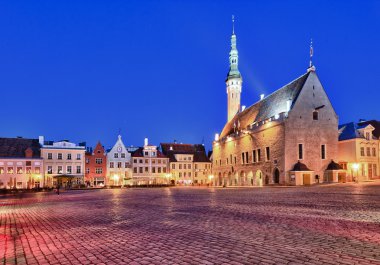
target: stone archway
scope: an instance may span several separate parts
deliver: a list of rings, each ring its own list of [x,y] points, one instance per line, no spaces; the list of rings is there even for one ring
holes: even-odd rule
[[[256,186],[262,187],[263,185],[263,174],[261,170],[257,170],[256,173]]]
[[[239,177],[238,183],[240,183],[237,185],[244,186],[247,184],[245,183],[246,173],[244,171],[241,171]]]
[[[249,186],[254,186],[254,178],[253,173],[254,172],[250,171],[247,176],[247,183],[245,183]]]
[[[216,186],[222,186],[223,185],[222,182],[223,184],[222,174],[223,173],[219,172]]]
[[[275,168],[273,174],[273,181],[275,184],[279,184],[280,182],[280,172],[278,168]]]

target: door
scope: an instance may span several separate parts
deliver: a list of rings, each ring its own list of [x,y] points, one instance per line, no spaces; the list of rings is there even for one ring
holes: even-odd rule
[[[309,174],[303,174],[303,184],[306,185],[310,185],[311,183],[311,175]]]
[[[278,184],[279,183],[279,179],[280,173],[278,169],[276,168],[274,171],[274,183]]]

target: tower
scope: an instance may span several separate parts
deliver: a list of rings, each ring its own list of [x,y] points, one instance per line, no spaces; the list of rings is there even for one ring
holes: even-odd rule
[[[234,30],[234,16],[232,16],[232,25],[231,48],[229,55],[229,60],[230,66],[226,81],[227,92],[228,110],[228,116],[227,123],[239,112],[240,108],[240,102],[242,86],[242,78],[240,73],[238,69],[238,51],[236,47],[236,36]]]

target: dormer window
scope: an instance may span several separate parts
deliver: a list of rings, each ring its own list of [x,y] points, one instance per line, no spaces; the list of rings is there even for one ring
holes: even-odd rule
[[[368,140],[370,140],[370,132],[366,132],[365,134],[365,138]]]
[[[313,111],[313,120],[318,120],[319,119],[319,115],[318,111]]]

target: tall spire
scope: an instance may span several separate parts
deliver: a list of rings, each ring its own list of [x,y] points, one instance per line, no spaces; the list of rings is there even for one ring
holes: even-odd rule
[[[313,42],[311,38],[310,47],[310,63],[309,67],[312,67],[313,65],[312,61],[313,53]]]
[[[313,42],[311,38],[310,47],[310,57],[309,66],[307,70],[307,72],[314,71],[316,70],[315,66],[313,64]]]
[[[235,19],[233,15],[232,18],[232,28],[231,45],[231,49],[229,55],[230,68],[227,76],[227,80],[228,80],[232,78],[241,78],[240,71],[239,73],[238,66],[238,53],[236,45],[237,41],[236,42],[236,37],[234,29],[234,25]]]

